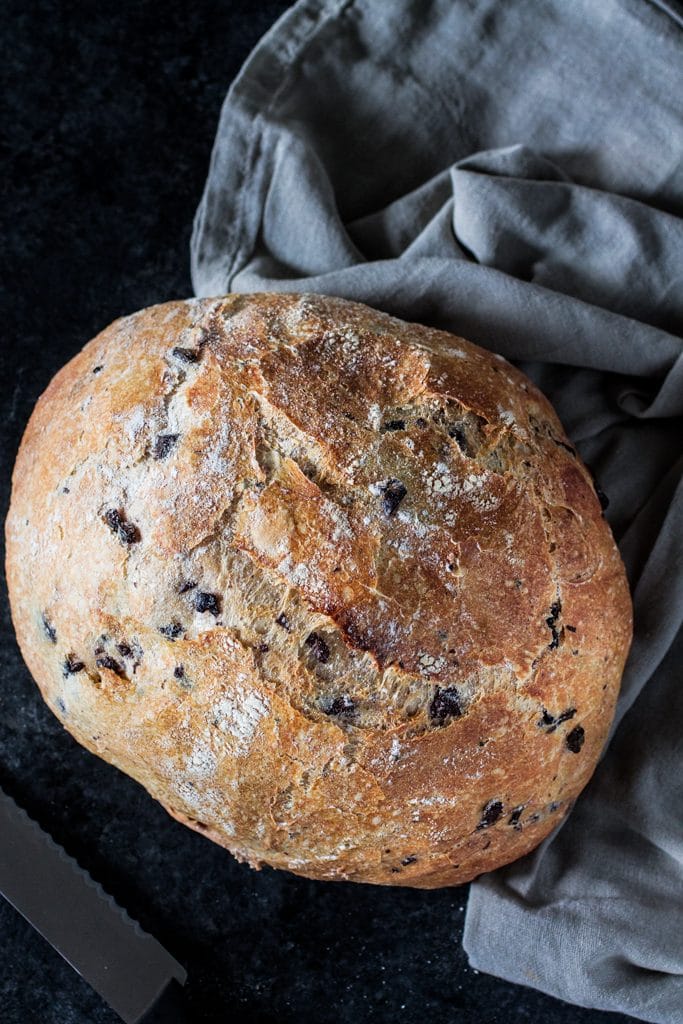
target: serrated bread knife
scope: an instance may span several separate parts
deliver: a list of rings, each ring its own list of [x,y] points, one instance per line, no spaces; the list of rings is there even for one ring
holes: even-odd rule
[[[184,1013],[181,987],[186,979],[186,971],[153,937],[143,931],[64,850],[0,789],[0,891],[9,902],[102,997],[127,1024],[181,1024],[189,1019]]]

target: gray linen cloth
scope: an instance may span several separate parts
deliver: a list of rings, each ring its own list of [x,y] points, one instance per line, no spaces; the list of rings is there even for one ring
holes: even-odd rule
[[[635,637],[607,753],[567,821],[530,856],[477,880],[471,887],[463,942],[473,967],[586,1006],[617,1010],[650,1022],[683,1022],[683,778],[681,770],[683,706],[683,340],[683,7],[669,0],[299,0],[261,40],[227,95],[192,239],[192,280],[198,296],[253,290],[315,291],[361,300],[398,316],[450,330],[505,355],[530,374],[555,405],[569,433],[612,501],[607,514],[626,563],[635,603]]]

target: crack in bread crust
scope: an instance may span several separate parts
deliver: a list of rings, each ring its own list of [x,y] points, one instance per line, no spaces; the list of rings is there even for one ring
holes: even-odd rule
[[[313,877],[429,887],[460,883],[529,851],[553,828],[589,779],[607,734],[631,635],[631,608],[624,572],[589,476],[548,402],[515,367],[462,339],[330,296],[257,294],[161,305],[112,323],[58,374],[34,410],[17,460],[7,526],[7,570],[14,623],[24,656],[50,707],[79,741],[141,782],[171,813],[257,867],[261,862]]]

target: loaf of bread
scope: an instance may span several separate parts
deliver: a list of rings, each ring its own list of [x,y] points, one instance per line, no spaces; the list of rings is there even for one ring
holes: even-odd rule
[[[7,571],[13,618],[22,653],[50,708],[79,743],[136,779],[176,817],[256,867],[266,864],[313,878],[431,887],[461,883],[529,852],[557,825],[591,775],[608,733],[631,636],[631,606],[624,570],[591,479],[546,398],[510,363],[456,336],[400,320],[357,303],[319,295],[257,294],[166,303],[116,321],[59,371],[35,407],[17,458],[7,526]]]

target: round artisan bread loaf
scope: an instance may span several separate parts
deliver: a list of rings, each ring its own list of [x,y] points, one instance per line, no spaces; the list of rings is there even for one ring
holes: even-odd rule
[[[548,402],[523,374],[501,358],[450,334],[402,321],[360,304],[318,295],[254,294],[167,303],[115,321],[57,374],[35,407],[17,458],[7,530],[7,568],[13,618],[23,655],[50,708],[78,741],[140,782],[170,813],[257,867],[264,863],[311,877],[428,887],[460,883],[529,852],[557,825],[592,773],[608,732],[631,635],[631,607],[624,570],[590,478]]]

